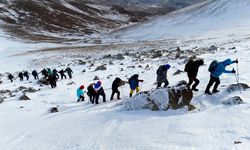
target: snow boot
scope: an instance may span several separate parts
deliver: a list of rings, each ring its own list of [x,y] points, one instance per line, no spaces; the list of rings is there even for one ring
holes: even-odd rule
[[[210,95],[211,95],[213,94],[209,91],[205,91],[205,94]]]
[[[215,89],[214,88],[212,92],[215,93],[221,92],[219,90]]]

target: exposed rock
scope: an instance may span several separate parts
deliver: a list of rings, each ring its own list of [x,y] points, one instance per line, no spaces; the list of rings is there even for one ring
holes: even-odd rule
[[[186,86],[187,84],[188,83],[184,80],[179,81],[176,85],[177,87],[182,86]]]
[[[247,84],[241,83],[237,84],[233,84],[229,85],[227,89],[225,90],[230,93],[234,91],[239,91],[239,88],[242,92],[243,91],[250,88]]]
[[[215,46],[214,45],[210,46],[210,48],[208,48],[208,51],[217,51],[219,49]]]
[[[0,104],[4,102],[4,99],[0,97]]]
[[[124,69],[122,68],[120,68],[120,71],[124,71]]]
[[[87,71],[84,69],[83,68],[82,73],[85,73]]]
[[[96,71],[103,70],[107,70],[107,69],[105,65],[100,65],[102,66],[98,66],[95,70]]]
[[[97,76],[95,76],[93,80],[99,80],[101,79]]]
[[[135,69],[134,68],[136,67],[134,66],[127,66],[127,68]]]
[[[11,93],[11,91],[7,89],[8,90],[0,90],[0,94],[1,94]]]
[[[138,68],[142,68],[141,64],[140,66],[139,64]]]
[[[59,112],[59,111],[57,107],[52,107],[47,111],[50,113],[54,113]]]
[[[161,51],[153,51],[152,56],[152,58],[158,58],[163,56]]]
[[[34,93],[38,91],[39,91],[39,89],[37,90],[31,87],[28,88],[23,91],[23,92],[27,93],[25,92]]]
[[[113,65],[115,64],[111,61],[110,60],[109,65]]]
[[[45,85],[49,85],[49,81],[48,78],[43,77],[43,78],[40,79],[36,82],[39,84]]]
[[[122,60],[126,58],[121,54],[116,54],[118,55],[115,55],[112,57],[113,59]]]
[[[79,60],[79,65],[86,65],[87,62],[82,60]]]
[[[182,73],[183,73],[185,72],[181,70],[178,70],[172,74],[174,75],[178,75]]]
[[[243,104],[244,103],[242,99],[240,98],[242,97],[236,96],[234,97],[232,97],[227,100],[223,101],[222,104],[227,105],[234,105]]]
[[[110,79],[110,77],[114,76],[111,74],[107,76],[107,79]]]
[[[72,81],[72,82],[67,83],[67,85],[75,85],[76,83]]]
[[[176,51],[181,51],[180,47],[177,47]]]
[[[120,63],[120,65],[125,65],[122,63]]]
[[[21,100],[30,100],[30,99],[24,92],[23,95],[18,99]]]
[[[0,80],[0,84],[2,84],[4,82]]]
[[[124,103],[125,107],[129,110],[140,109],[149,109],[153,111],[163,110],[167,110],[171,108],[174,109],[182,108],[186,105],[189,111],[190,111],[196,108],[192,105],[190,103],[193,97],[193,93],[192,90],[187,88],[186,86],[186,82],[180,81],[180,82],[177,86],[169,87],[171,88],[167,88],[153,89],[155,90],[141,92],[137,94],[133,97],[129,99]]]

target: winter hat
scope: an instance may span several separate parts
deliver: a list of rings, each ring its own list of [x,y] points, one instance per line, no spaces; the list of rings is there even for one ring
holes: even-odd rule
[[[103,83],[99,80],[97,83],[98,86],[99,84],[99,86]]]
[[[137,78],[140,76],[138,74],[134,74],[134,77]]]
[[[166,64],[165,66],[165,70],[166,68],[167,70],[171,68],[172,67],[168,64]]]
[[[81,90],[84,89],[84,85],[81,85],[80,88]]]

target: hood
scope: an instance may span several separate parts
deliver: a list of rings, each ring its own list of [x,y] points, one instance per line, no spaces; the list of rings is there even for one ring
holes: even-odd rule
[[[227,59],[223,61],[222,64],[226,66],[232,64],[234,62],[230,59]]]

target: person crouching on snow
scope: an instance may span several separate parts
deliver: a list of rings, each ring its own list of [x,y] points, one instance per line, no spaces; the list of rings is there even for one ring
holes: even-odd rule
[[[99,104],[99,96],[101,95],[103,98],[103,102],[106,102],[106,95],[102,86],[102,82],[100,81],[98,81],[95,85],[94,83],[94,88],[96,96],[95,94],[95,103],[98,104]]]
[[[135,92],[135,89],[137,94],[140,90],[139,86],[139,82],[143,82],[145,80],[139,80],[138,77],[139,79],[139,75],[138,74],[134,74],[134,75],[130,77],[128,83],[129,81],[130,89],[130,97],[132,97],[134,90]]]
[[[227,59],[221,62],[215,63],[214,64],[216,65],[212,65],[214,61],[210,64],[209,69],[210,73],[211,71],[210,78],[210,79],[205,91],[205,94],[212,95],[212,93],[210,91],[210,87],[215,83],[214,87],[212,92],[215,93],[219,92],[219,90],[217,89],[220,83],[220,81],[219,77],[224,73],[236,73],[234,69],[231,71],[224,69],[228,66],[234,63],[238,63],[238,60],[232,61],[231,59]]]
[[[84,101],[85,97],[84,96],[85,91],[84,90],[84,85],[81,85],[77,90],[77,96],[78,98],[77,102],[79,102]]]

